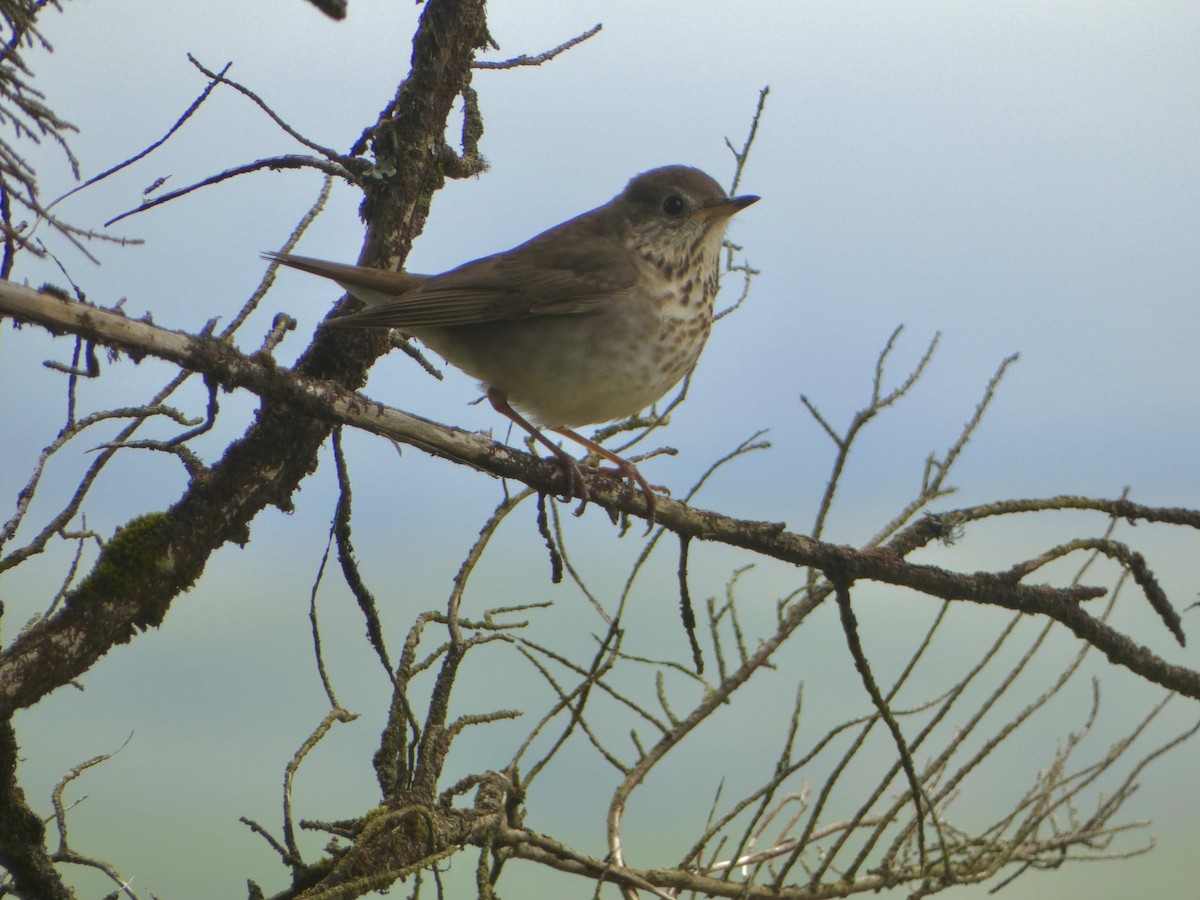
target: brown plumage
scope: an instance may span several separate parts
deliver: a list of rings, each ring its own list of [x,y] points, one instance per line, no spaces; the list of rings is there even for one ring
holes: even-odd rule
[[[697,169],[674,165],[638,175],[609,203],[561,224],[508,251],[469,262],[440,275],[428,276],[340,264],[285,254],[267,254],[285,265],[328,278],[367,304],[362,311],[327,321],[327,325],[397,328],[416,337],[460,369],[479,379],[496,409],[528,429],[577,475],[578,465],[517,412],[582,444],[615,463],[619,475],[635,480],[643,488],[653,518],[654,494],[635,466],[570,429],[630,416],[658,400],[694,365],[708,337],[717,285],[719,254],[728,217],[759,199],[752,196],[728,197],[718,183]]]

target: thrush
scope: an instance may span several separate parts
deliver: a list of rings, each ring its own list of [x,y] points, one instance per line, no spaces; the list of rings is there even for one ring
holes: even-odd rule
[[[459,369],[479,380],[493,408],[528,432],[557,457],[584,501],[588,492],[577,461],[540,431],[544,427],[572,440],[613,464],[612,473],[636,483],[646,497],[649,521],[654,522],[655,494],[635,465],[573,430],[631,416],[656,402],[694,366],[709,336],[718,286],[719,258],[728,218],[760,198],[749,195],[730,197],[714,179],[695,168],[675,165],[638,174],[609,202],[553,228],[510,250],[475,260],[436,276],[334,263],[290,254],[265,254],[285,265],[330,279],[366,305],[362,311],[329,319],[325,325],[394,328],[415,337]]]

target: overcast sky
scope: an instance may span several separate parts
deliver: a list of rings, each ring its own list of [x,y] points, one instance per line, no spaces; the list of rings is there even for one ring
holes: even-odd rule
[[[697,369],[691,397],[663,438],[681,455],[647,462],[642,470],[679,492],[715,459],[761,428],[774,448],[728,470],[698,499],[702,506],[808,529],[835,450],[798,402],[809,398],[842,427],[868,397],[874,361],[892,329],[905,327],[889,370],[894,384],[938,331],[943,335],[928,376],[903,405],[882,418],[852,458],[828,538],[861,543],[913,495],[926,455],[943,449],[970,416],[988,379],[1006,355],[1021,353],[953,480],[961,492],[947,504],[1070,493],[1131,497],[1150,505],[1200,504],[1200,5],[1180,2],[522,2],[493,3],[494,58],[540,52],[602,21],[596,38],[542,68],[477,73],[490,171],[438,197],[407,266],[432,273],[501,250],[614,195],[640,170],[675,162],[698,166],[728,185],[734,164],[723,140],[743,142],[760,88],[771,87],[741,189],[764,200],[740,214],[729,235],[762,273],[745,308],[722,321]],[[248,872],[272,886],[279,870],[235,821],[239,814],[275,822],[285,760],[322,713],[305,631],[308,592],[335,499],[329,459],[296,497],[297,515],[261,514],[247,550],[222,550],[198,590],[177,602],[161,631],[109,655],[86,677],[87,694],[62,693],[21,718],[29,790],[40,801],[63,770],[136,736],[77,811],[81,851],[108,854],[137,885],[169,898],[238,891]],[[299,1],[69,3],[43,26],[54,54],[29,53],[49,106],[81,129],[72,143],[87,177],[157,140],[204,86],[186,52],[261,94],[293,127],[323,145],[347,149],[387,102],[406,70],[419,8],[383,0],[352,0],[347,22],[333,24]],[[260,250],[279,247],[315,196],[321,180],[313,174],[260,174],[192,196],[108,229],[147,242],[138,248],[95,246],[99,268],[61,246],[63,263],[92,300],[195,331],[213,316],[231,317],[258,282]],[[393,618],[397,641],[412,612],[442,603],[460,557],[499,498],[498,485],[460,468],[363,438],[348,441],[358,478],[357,539],[375,577],[404,587]],[[233,164],[302,150],[242,97],[221,90],[162,151],[62,205],[69,221],[98,229],[162,176],[174,189]],[[1148,859],[1032,875],[1012,889],[1024,898],[1179,896],[1194,888],[1197,793],[1185,759],[1194,747],[1148,772],[1129,818],[1150,817],[1160,849]],[[13,498],[34,455],[63,422],[60,379],[25,380],[28,362],[66,353],[65,343],[0,333],[0,381],[8,420],[38,435],[0,475],[4,496]],[[426,379],[403,359],[381,361],[367,392],[387,404],[470,429],[504,430],[469,379]],[[97,488],[88,523],[106,534],[134,514],[170,503],[185,487],[172,460],[130,459]],[[992,530],[942,560],[962,569],[1007,565],[1052,541],[1100,533],[1104,523],[1080,517]],[[316,279],[288,274],[241,335],[251,351],[280,309],[301,321],[277,355],[290,362],[337,295]],[[1180,608],[1196,599],[1195,542],[1147,527],[1122,532],[1160,571]],[[353,262],[363,240],[351,191],[340,191],[301,245],[300,253]],[[348,707],[379,702],[352,613],[331,614],[334,652]],[[330,818],[371,804],[371,784],[342,782],[336,751],[318,761],[305,797]],[[581,526],[598,582],[616,584],[639,545],[609,529],[600,511]],[[540,548],[524,525],[495,584],[548,592]],[[1157,695],[1128,674],[1099,665],[1116,728]],[[43,602],[30,585],[53,584],[54,569],[14,577],[4,588],[8,636]],[[153,364],[123,365],[84,395],[89,405],[163,379]],[[1126,619],[1136,639],[1195,668],[1196,651],[1173,651],[1152,617]],[[226,428],[201,447],[212,454],[244,426],[255,406],[240,395],[225,398]],[[859,685],[843,680],[844,702],[817,666],[798,671],[815,694],[830,701],[863,704]],[[697,553],[694,575],[719,592],[733,557],[717,551]],[[73,185],[52,147],[37,158],[48,197]],[[144,845],[145,824],[177,795],[180,820],[162,823],[158,844]],[[880,642],[913,602],[881,607]],[[760,575],[766,605],[790,578],[774,569]],[[56,269],[32,265],[16,271],[31,282],[63,281]],[[1042,723],[1050,748],[1076,721]],[[963,610],[964,628],[998,621],[985,611]],[[213,881],[213,855],[229,861],[226,881]],[[345,746],[370,747],[374,723]]]

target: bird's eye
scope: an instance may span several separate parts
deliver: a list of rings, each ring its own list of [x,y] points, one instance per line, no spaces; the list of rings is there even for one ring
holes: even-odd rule
[[[683,198],[676,194],[672,194],[667,197],[662,204],[662,208],[665,213],[671,216],[678,216],[685,210],[685,203]]]

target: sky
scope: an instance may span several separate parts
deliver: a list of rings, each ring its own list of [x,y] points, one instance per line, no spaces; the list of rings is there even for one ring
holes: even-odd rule
[[[492,59],[541,52],[601,22],[599,35],[543,67],[476,73],[490,171],[441,191],[407,268],[433,273],[511,246],[616,194],[633,174],[662,164],[695,164],[727,185],[735,168],[724,139],[742,145],[761,88],[771,89],[740,189],[764,198],[736,218],[729,234],[760,272],[746,306],[719,324],[664,440],[681,453],[644,464],[648,477],[681,492],[714,460],[763,428],[773,447],[727,467],[698,498],[699,505],[808,531],[835,452],[799,402],[803,394],[840,428],[868,400],[875,361],[892,331],[904,325],[886,373],[898,384],[937,333],[941,342],[924,379],[904,402],[874,422],[852,454],[826,538],[861,544],[913,495],[927,455],[951,444],[1003,358],[1020,353],[956,471],[946,508],[1004,498],[1083,494],[1194,508],[1199,501],[1200,259],[1200,7],[1188,2],[691,2],[571,4],[527,1],[491,4]],[[198,587],[176,602],[163,628],[113,652],[84,678],[85,692],[63,691],[19,719],[29,796],[41,799],[69,766],[134,740],[79,788],[89,799],[72,814],[75,848],[108,856],[143,889],[168,898],[238,892],[249,874],[278,889],[279,868],[237,821],[239,814],[277,823],[282,766],[323,713],[308,637],[308,596],[336,498],[329,454],[297,495],[295,514],[261,513],[248,548],[219,550]],[[298,0],[193,4],[72,2],[42,25],[54,53],[28,55],[49,106],[80,129],[71,142],[87,177],[131,156],[163,134],[204,86],[186,53],[254,89],[295,129],[322,144],[346,149],[373,120],[405,73],[418,6],[351,0],[348,20],[334,24]],[[262,277],[259,251],[280,247],[321,186],[313,173],[260,174],[215,187],[106,229],[146,241],[136,248],[93,244],[100,266],[59,245],[60,262],[91,298],[187,331],[234,314]],[[396,591],[384,615],[397,643],[413,611],[442,605],[461,557],[500,496],[500,486],[467,470],[354,435],[346,443],[357,478],[356,548],[374,582]],[[1009,890],[1022,898],[1180,896],[1193,885],[1198,816],[1187,747],[1146,772],[1128,818],[1152,818],[1153,855],[1028,875]],[[254,158],[302,151],[244,98],[220,89],[174,138],[144,162],[62,203],[67,219],[92,228],[140,203],[141,191],[162,176],[173,189]],[[382,689],[346,598],[331,586],[326,641],[345,705],[366,715],[316,756],[298,792],[321,816],[368,808],[374,797],[355,755],[370,751]],[[36,367],[67,344],[6,327],[0,335],[0,396],[20,446],[0,472],[0,497],[14,498],[35,455],[63,422],[62,379]],[[555,599],[557,611],[540,622],[550,640],[581,649],[596,628],[569,587],[551,588],[530,512],[503,535],[475,603]],[[366,393],[393,406],[468,429],[504,431],[465,375],[433,383],[400,358],[377,364]],[[126,453],[94,491],[87,523],[105,535],[134,515],[168,505],[186,485],[175,462]],[[1005,566],[1062,539],[1102,532],[1102,519],[1067,515],[983,527],[936,560],[962,570]],[[830,614],[798,646],[787,694],[803,679],[816,719],[865,704]],[[254,350],[277,310],[300,320],[276,357],[291,362],[336,296],[318,280],[288,273],[242,332],[242,349]],[[1145,554],[1180,609],[1195,600],[1195,536],[1144,526],[1118,533]],[[615,591],[641,546],[594,510],[571,527],[598,591]],[[363,239],[354,193],[341,189],[298,248],[304,254],[352,262]],[[878,596],[864,602],[864,640],[884,666],[933,604]],[[2,580],[6,640],[47,600],[68,550]],[[1093,660],[1113,736],[1159,696],[1134,676]],[[646,578],[642,648],[676,637],[672,550]],[[144,395],[166,379],[164,366],[120,363],[81,394],[97,408]],[[1195,669],[1196,651],[1175,649],[1129,593],[1117,613],[1135,639]],[[705,547],[693,558],[694,593],[717,593],[743,557]],[[767,611],[796,578],[785,566],[762,565],[748,576],[748,608]],[[1061,741],[1091,697],[1082,685],[1059,716],[1031,727],[1030,754]],[[251,420],[251,398],[228,395],[220,428],[198,447],[210,459]],[[580,842],[599,840],[603,820],[565,814],[546,797],[541,830],[577,828]],[[44,146],[34,162],[48,198],[74,186],[60,155]],[[973,636],[1002,622],[988,609],[955,610],[965,659]],[[57,267],[28,263],[16,278],[63,282]],[[84,447],[50,471],[64,483],[88,460]],[[1176,730],[1196,721],[1196,705],[1177,701],[1168,713]],[[735,755],[743,722],[714,744]],[[193,386],[178,401],[199,411],[203,393]],[[1050,651],[1065,660],[1076,646],[1063,636]]]

